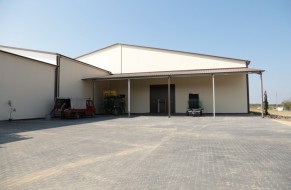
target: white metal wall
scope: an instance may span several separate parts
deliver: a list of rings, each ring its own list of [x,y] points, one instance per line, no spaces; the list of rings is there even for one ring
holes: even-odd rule
[[[102,50],[96,52],[86,56],[78,58],[77,60],[96,66],[109,71],[113,73],[121,73],[121,50],[120,46],[111,46],[113,47],[106,48]]]
[[[65,57],[61,57],[60,62],[60,92],[59,96],[61,97],[82,98],[89,98],[93,99],[93,85],[91,81],[85,81],[81,79],[87,78],[108,75],[108,73],[97,68],[87,65],[78,62],[67,58]]]
[[[120,73],[149,72],[159,71],[182,70],[209,69],[224,68],[231,68],[246,67],[246,63],[245,61],[229,59],[193,54],[171,51],[155,49],[139,47],[127,45],[122,45],[119,44],[112,46],[82,57],[78,58],[78,60],[89,63],[112,72],[112,73],[116,74]]]
[[[215,86],[216,108],[216,113],[248,113],[247,88],[246,77],[245,73],[240,75],[221,75],[215,76]],[[188,94],[191,93],[197,93],[202,101],[205,109],[205,113],[213,113],[212,90],[212,76],[205,76],[203,77],[181,78],[175,78],[171,81],[176,84],[176,111],[182,114],[187,106]]]
[[[189,54],[177,52],[161,50],[137,47],[133,46],[122,46],[122,50],[123,54],[122,59],[122,69],[123,73],[144,72],[160,71],[181,70],[211,69],[222,68],[229,68],[244,67],[246,66],[244,61],[232,60],[228,59],[216,58],[209,56],[202,56],[193,54]]]
[[[12,119],[19,119],[38,118],[45,117],[51,110],[53,105],[54,99],[55,66],[31,60],[17,56],[1,52],[0,53],[1,58],[0,61],[0,120],[5,120],[9,119],[9,110],[8,101],[11,100],[12,102],[12,106],[16,108],[16,112],[13,112]]]

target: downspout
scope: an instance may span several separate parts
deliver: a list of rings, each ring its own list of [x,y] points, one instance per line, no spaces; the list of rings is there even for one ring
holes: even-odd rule
[[[95,80],[92,80],[93,90],[93,103],[96,109],[96,99],[95,101],[96,97],[95,93],[96,89],[96,87],[95,86],[96,84]]]
[[[250,112],[250,108],[249,93],[249,76],[250,75],[246,74],[246,78],[247,92],[247,111],[248,115]]]
[[[56,98],[59,97],[59,91],[60,75],[60,55],[58,54],[56,54],[56,63],[55,74],[54,89],[54,101],[56,101]],[[50,113],[50,116],[53,116],[54,112],[54,108],[53,108]]]
[[[59,97],[60,83],[60,55],[57,54],[56,61],[55,77],[55,86],[54,84],[55,88],[54,98],[55,96],[55,98]]]
[[[247,92],[247,112],[249,115],[250,111],[250,106],[249,91],[249,74],[246,74],[246,78]],[[250,64],[250,61],[246,61],[246,66],[248,69],[248,65]]]
[[[57,88],[58,84],[58,64],[55,69],[55,73],[54,88],[54,98],[55,100],[58,96],[58,92]]]

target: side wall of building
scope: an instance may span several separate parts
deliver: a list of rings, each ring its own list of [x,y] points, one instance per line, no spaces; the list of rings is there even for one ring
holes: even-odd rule
[[[17,111],[12,113],[12,119],[44,118],[51,110],[53,106],[54,98],[55,66],[28,59],[14,55],[6,53],[0,52],[1,59],[0,60],[0,120],[8,120],[10,113],[10,108],[7,101],[11,100],[13,108]]]
[[[108,75],[108,73],[97,68],[86,64],[83,64],[79,62],[65,57],[61,57],[60,62],[60,77],[59,96],[64,98],[68,97],[73,98],[88,98],[93,99],[93,85],[92,81],[85,81],[81,79],[83,79],[92,77]]]
[[[236,60],[202,55],[171,51],[155,49],[123,45],[122,48],[123,55],[122,56],[122,73],[147,72],[159,71],[182,70],[210,69],[227,68],[231,68],[246,67],[245,61]]]
[[[120,73],[122,72],[121,67],[122,67],[121,60],[122,56],[121,55],[121,50],[120,45],[116,45],[118,46],[112,46],[101,50],[91,54],[83,57],[77,58],[77,60],[87,63],[88,63],[101,68],[109,71],[113,73]]]
[[[248,113],[247,103],[247,92],[246,75],[240,74],[242,75],[227,75],[215,76],[215,85],[216,107],[216,113]],[[176,113],[186,113],[188,98],[189,93],[199,94],[201,102],[202,101],[205,113],[213,113],[212,79],[211,76],[199,76],[195,77],[171,78],[171,84],[175,84],[175,103]],[[167,78],[160,79],[149,79],[131,80],[131,113],[150,113],[150,85],[156,85],[167,84]],[[97,84],[96,88],[99,88],[98,93],[108,89],[115,90],[120,94],[126,94],[126,102],[127,100],[127,80],[122,81],[108,81]],[[101,94],[97,101],[102,101]],[[103,108],[99,106],[98,109]]]

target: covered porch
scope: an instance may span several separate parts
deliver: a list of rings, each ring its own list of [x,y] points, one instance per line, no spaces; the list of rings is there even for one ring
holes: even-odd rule
[[[252,69],[248,68],[235,68],[231,69],[215,69],[180,71],[151,72],[135,73],[128,73],[109,75],[100,77],[83,79],[92,81],[93,95],[94,104],[100,113],[102,108],[103,90],[116,90],[118,94],[126,94],[126,111],[129,117],[134,113],[143,114],[157,112],[157,113],[166,112],[169,119],[173,113],[185,113],[188,105],[188,93],[194,93],[199,94],[201,101],[203,102],[204,112],[211,114],[215,117],[217,113],[249,113],[249,106],[248,74],[258,74],[260,78],[261,89],[260,90],[262,98],[261,105],[263,108],[263,83],[262,76],[263,70]],[[155,88],[164,91],[160,93],[163,97],[159,99],[153,97],[153,91]],[[153,103],[162,100],[162,104]],[[262,111],[262,118],[264,116]]]

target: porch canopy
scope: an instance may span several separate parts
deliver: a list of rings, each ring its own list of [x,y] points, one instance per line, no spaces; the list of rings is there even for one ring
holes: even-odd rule
[[[95,101],[95,82],[99,81],[122,80],[128,80],[128,115],[130,118],[130,82],[131,80],[151,78],[168,78],[168,117],[171,117],[170,100],[170,83],[171,78],[178,77],[202,76],[212,76],[213,108],[213,117],[215,117],[215,75],[222,75],[245,74],[260,74],[261,92],[261,114],[264,118],[263,111],[263,85],[262,74],[264,70],[255,69],[243,67],[241,68],[233,68],[213,69],[191,70],[166,71],[156,72],[147,72],[129,73],[115,74],[109,75],[82,79],[84,80],[88,80],[93,82],[93,97]]]

